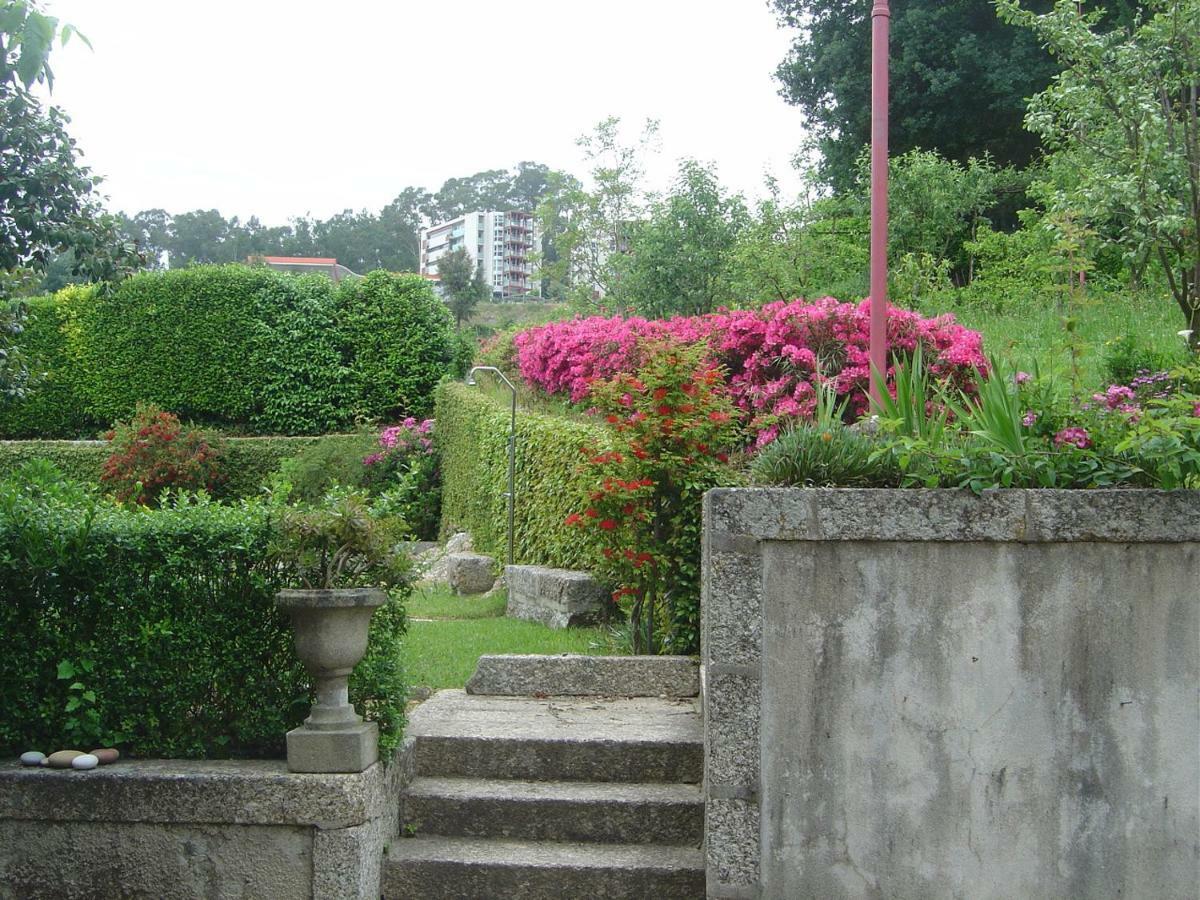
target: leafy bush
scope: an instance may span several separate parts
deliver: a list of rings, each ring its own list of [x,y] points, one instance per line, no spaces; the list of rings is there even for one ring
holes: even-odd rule
[[[440,518],[441,496],[440,468],[433,442],[434,419],[427,419],[421,422],[411,417],[400,424],[383,429],[378,437],[378,450],[362,459],[365,469],[365,484],[375,497],[373,508],[377,514],[396,515],[404,521],[413,537],[419,540],[436,540]]]
[[[366,496],[345,490],[336,490],[327,495],[321,504],[304,507],[282,506],[275,511],[274,531],[270,549],[271,557],[280,565],[289,586],[311,589],[329,589],[355,587],[393,587],[407,585],[411,566],[407,556],[397,547],[404,534],[403,524],[398,518],[373,516]]]
[[[116,423],[109,437],[113,451],[103,465],[100,480],[122,502],[134,502],[145,505],[156,504],[164,492],[171,489],[190,491],[204,490],[212,495],[224,478],[222,467],[223,446],[197,430],[184,431],[177,417],[154,406],[139,404],[132,421]]]
[[[605,581],[619,586],[613,597],[629,616],[634,653],[698,652],[700,635],[700,531],[702,494],[709,488],[734,483],[727,452],[738,442],[731,401],[719,370],[705,361],[703,348],[659,340],[642,348],[646,364],[635,373],[593,383],[590,399],[615,432],[611,451],[599,452],[593,447],[581,447],[591,484],[583,510],[572,513],[564,523],[595,534],[602,546],[592,566]]]
[[[517,421],[514,553],[517,563],[584,569],[600,554],[597,536],[562,526],[567,516],[575,510],[577,499],[591,490],[592,478],[579,470],[581,446],[591,446],[599,452],[611,449],[608,431],[592,423],[518,409]],[[469,530],[479,551],[503,558],[507,551],[507,445],[509,429],[509,404],[485,394],[482,388],[447,381],[436,390],[435,444],[441,456],[442,486],[442,533]]]
[[[865,413],[869,373],[869,303],[847,304],[828,298],[809,303],[800,300],[769,304],[758,311],[737,311],[661,321],[596,317],[536,327],[515,337],[521,376],[527,383],[551,394],[568,394],[576,403],[584,398],[592,381],[632,372],[641,364],[640,341],[653,337],[670,337],[682,342],[703,344],[726,369],[732,400],[756,436],[759,447],[770,442],[788,422],[809,418],[816,404],[817,383],[833,383],[839,398],[850,398],[853,414]],[[893,360],[905,360],[922,347],[930,372],[940,380],[969,391],[980,370],[986,367],[979,334],[960,326],[948,315],[930,319],[893,307],[888,311],[888,340]]]
[[[1162,351],[1149,347],[1132,334],[1125,334],[1104,343],[1103,362],[1105,372],[1110,382],[1118,384],[1127,384],[1140,376],[1168,369],[1181,360]],[[1181,351],[1184,343],[1180,341]]]
[[[72,438],[94,434],[104,424],[86,413],[78,393],[78,385],[67,356],[62,303],[57,297],[34,297],[24,301],[26,312],[19,341],[32,377],[25,396],[18,398],[9,397],[0,402],[0,435],[5,438],[50,437]],[[62,296],[90,296],[91,288],[71,287]]]
[[[261,494],[273,474],[278,471],[282,462],[321,441],[331,445],[348,444],[360,447],[366,442],[359,434],[329,435],[319,438],[307,436],[286,436],[247,438],[224,438],[226,480],[218,487],[217,496],[226,499],[250,498]],[[12,472],[30,460],[43,459],[51,461],[70,479],[94,485],[99,485],[104,462],[111,453],[110,445],[104,441],[35,441],[0,441],[0,478]]]
[[[274,594],[288,584],[267,551],[271,531],[268,510],[259,503],[220,505],[202,500],[185,500],[157,510],[132,509],[99,502],[85,491],[56,484],[42,472],[18,474],[0,483],[0,610],[0,755],[9,756],[30,748],[115,745],[134,757],[283,757],[285,732],[301,722],[310,700],[311,683],[296,655],[288,618],[274,607]],[[373,619],[368,655],[351,682],[351,698],[361,714],[380,722],[383,749],[396,746],[403,719],[403,692],[397,660],[404,621],[402,588]]]
[[[408,415],[423,416],[431,410],[433,389],[444,376],[458,373],[463,351],[455,335],[451,314],[424,278],[413,274],[395,275],[377,270],[362,278],[342,281],[337,293],[337,320],[356,403],[355,413],[360,417],[377,420],[396,420]]]
[[[363,460],[376,448],[376,437],[366,430],[351,436],[317,439],[292,458],[283,461],[273,482],[274,492],[292,503],[311,504],[317,503],[331,490],[337,487],[362,488],[366,479],[366,467]]]

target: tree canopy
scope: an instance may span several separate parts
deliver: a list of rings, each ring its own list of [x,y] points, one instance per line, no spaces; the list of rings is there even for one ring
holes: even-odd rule
[[[1040,45],[1035,35],[998,18],[990,0],[907,0],[891,5],[890,149],[898,155],[917,148],[937,151],[958,162],[988,154],[1000,165],[1026,166],[1038,151],[1038,137],[1022,128],[1027,98],[1046,88],[1060,66]],[[870,0],[771,0],[781,25],[799,30],[789,55],[776,68],[782,97],[802,110],[819,142],[825,180],[840,190],[853,184],[856,158],[870,137]],[[1109,24],[1126,24],[1139,4],[1124,0],[1106,0],[1086,6],[1101,7]],[[1048,7],[1050,3],[1039,0],[1033,6]]]

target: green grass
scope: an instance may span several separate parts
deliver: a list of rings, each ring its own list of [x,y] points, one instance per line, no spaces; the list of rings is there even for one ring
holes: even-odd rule
[[[534,622],[504,618],[506,598],[458,597],[443,589],[414,592],[408,604],[410,620],[403,647],[407,679],[412,686],[433,689],[462,688],[473,673],[479,656],[485,654],[555,654],[568,653],[605,655],[616,651],[608,629],[599,627],[553,630]]]
[[[1141,346],[1183,362],[1185,346],[1177,332],[1184,327],[1184,320],[1173,300],[1166,296],[1147,294],[1134,296],[1124,293],[1107,294],[1095,292],[1069,311],[1075,322],[1075,340],[1081,352],[1078,363],[1082,388],[1095,391],[1107,384],[1104,361],[1106,343],[1131,334]],[[925,309],[924,314],[952,311],[960,323],[983,334],[985,351],[1007,358],[1018,369],[1033,371],[1035,360],[1043,373],[1056,372],[1069,376],[1071,371],[1070,336],[1052,298],[1041,304],[1021,304],[1018,308],[996,309],[980,305],[962,305],[947,309]]]

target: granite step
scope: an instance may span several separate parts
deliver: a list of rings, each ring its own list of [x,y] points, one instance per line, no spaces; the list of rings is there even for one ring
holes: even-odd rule
[[[459,837],[421,836],[394,839],[388,847],[383,869],[382,894],[389,900],[441,900],[500,900],[505,897],[526,900],[562,900],[576,897],[591,900],[652,900],[694,900],[705,896],[705,874],[701,851],[694,847],[516,841]]]
[[[703,773],[703,732],[697,698],[623,697],[534,697],[469,695],[460,690],[444,690],[434,695],[412,712],[407,734],[415,739],[415,763],[417,775],[536,781],[632,782],[700,783]]]
[[[654,843],[699,846],[703,834],[703,798],[697,785],[529,781],[427,777],[418,777],[407,788],[404,800],[405,829],[416,834],[530,840],[624,844]]]

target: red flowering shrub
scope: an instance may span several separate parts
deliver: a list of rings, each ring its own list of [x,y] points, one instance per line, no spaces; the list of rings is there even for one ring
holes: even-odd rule
[[[101,482],[111,488],[118,500],[146,505],[155,504],[165,489],[204,490],[211,492],[225,479],[220,470],[222,448],[197,430],[185,431],[177,417],[152,405],[139,405],[131,421],[116,424],[105,437],[112,442],[113,451],[102,467]]]
[[[634,374],[622,374],[592,382],[588,398],[615,433],[614,449],[605,453],[584,447],[585,467],[594,473],[595,485],[583,510],[567,517],[566,525],[597,530],[602,536],[602,555],[594,567],[605,581],[618,586],[613,598],[629,617],[635,653],[696,652],[699,641],[700,502],[706,489],[730,483],[727,451],[738,441],[738,429],[722,371],[707,360],[704,348],[659,338],[634,349],[647,362]]]
[[[770,304],[759,310],[728,311],[702,316],[653,321],[635,317],[594,317],[539,326],[518,334],[514,339],[520,376],[529,384],[552,394],[568,394],[575,403],[587,396],[592,381],[635,371],[644,361],[639,355],[643,340],[664,337],[707,347],[710,359],[724,367],[733,404],[754,433],[759,446],[772,441],[787,420],[810,419],[815,405],[815,385],[822,380],[834,384],[839,399],[849,397],[851,411],[858,416],[867,411],[866,391],[869,384],[869,300],[856,305],[826,298],[811,302],[797,300]],[[978,375],[987,369],[980,335],[956,323],[951,314],[929,319],[910,311],[892,307],[888,311],[888,341],[892,359],[909,360],[919,344],[926,364],[934,378],[970,392]]]

